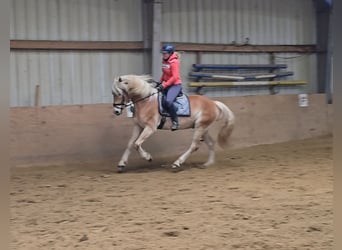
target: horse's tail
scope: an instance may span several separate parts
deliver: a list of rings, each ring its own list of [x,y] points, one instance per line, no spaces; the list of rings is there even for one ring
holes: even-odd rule
[[[228,139],[233,130],[235,121],[235,117],[233,113],[226,105],[221,102],[217,101],[215,101],[216,106],[217,106],[220,111],[220,113],[218,117],[218,120],[223,120],[224,122],[218,134],[217,139],[219,146],[223,148],[223,147],[227,146],[228,142]]]

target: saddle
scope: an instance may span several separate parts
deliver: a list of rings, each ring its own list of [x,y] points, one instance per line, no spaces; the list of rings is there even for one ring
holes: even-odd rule
[[[184,117],[189,117],[191,114],[189,99],[187,95],[181,92],[180,93],[175,100],[173,104],[176,110],[177,116]],[[161,93],[158,93],[158,108],[160,115],[166,117],[170,117],[170,115],[165,108],[165,95]]]

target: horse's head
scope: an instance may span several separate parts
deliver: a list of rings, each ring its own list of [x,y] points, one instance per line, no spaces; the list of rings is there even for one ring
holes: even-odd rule
[[[125,107],[130,106],[128,103],[131,101],[139,100],[146,97],[151,95],[151,93],[155,93],[156,89],[148,81],[153,81],[151,77],[147,75],[124,75],[115,78],[113,82],[112,88],[113,100],[114,114],[120,115]]]
[[[121,115],[123,110],[127,105],[128,99],[125,93],[121,88],[120,83],[123,80],[119,77],[118,77],[114,79],[112,86],[113,104],[113,113],[116,115]]]

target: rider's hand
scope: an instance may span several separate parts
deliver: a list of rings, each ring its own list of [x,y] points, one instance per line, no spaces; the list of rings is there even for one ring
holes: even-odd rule
[[[164,90],[164,88],[162,84],[159,85],[155,88],[160,92]]]

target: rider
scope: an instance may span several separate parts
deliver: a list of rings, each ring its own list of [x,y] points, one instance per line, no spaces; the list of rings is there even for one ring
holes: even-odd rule
[[[166,106],[167,110],[171,116],[172,122],[171,130],[177,130],[179,127],[178,119],[177,115],[176,110],[173,104],[176,98],[182,90],[182,81],[180,75],[180,69],[179,54],[175,50],[173,44],[167,44],[162,47],[163,60],[162,63],[162,75],[160,79],[160,85],[157,87],[159,91],[165,90],[166,94]]]

